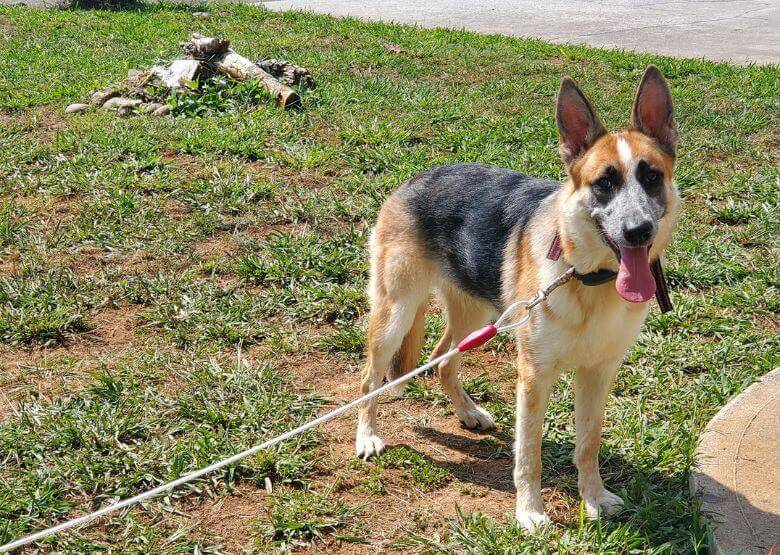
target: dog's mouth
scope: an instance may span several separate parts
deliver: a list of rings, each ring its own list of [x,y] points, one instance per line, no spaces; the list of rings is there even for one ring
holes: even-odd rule
[[[650,246],[629,247],[620,245],[611,238],[601,222],[597,220],[597,227],[603,240],[613,251],[619,263],[619,269],[615,284],[616,289],[620,296],[628,302],[637,303],[647,302],[654,294],[656,290],[656,285],[650,265],[649,256]]]

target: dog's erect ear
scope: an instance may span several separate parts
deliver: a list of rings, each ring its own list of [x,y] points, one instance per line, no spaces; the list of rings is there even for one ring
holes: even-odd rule
[[[559,151],[565,163],[569,165],[587,150],[598,139],[608,132],[601,120],[596,114],[591,104],[571,77],[565,77],[562,82],[558,93],[556,111],[556,121],[560,138]]]
[[[673,106],[671,96],[665,78],[655,66],[650,65],[646,70],[638,87],[635,101],[633,106],[630,127],[654,138],[667,153],[674,156],[677,142],[677,133],[673,113]]]

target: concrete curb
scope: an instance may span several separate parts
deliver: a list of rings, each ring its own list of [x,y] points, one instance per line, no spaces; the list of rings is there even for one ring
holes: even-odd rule
[[[702,499],[702,510],[713,526],[713,550],[714,554],[751,553],[766,553],[780,544],[780,367],[762,377],[723,407],[707,426],[701,438],[689,479],[690,493]]]

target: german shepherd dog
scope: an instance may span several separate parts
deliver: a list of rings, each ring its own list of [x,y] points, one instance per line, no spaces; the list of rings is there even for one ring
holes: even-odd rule
[[[384,202],[370,240],[370,317],[361,392],[365,394],[380,386],[384,378],[396,378],[417,366],[423,340],[424,316],[431,293],[435,290],[446,309],[447,326],[433,356],[444,353],[516,300],[528,299],[572,266],[581,275],[607,269],[618,273],[615,281],[592,287],[573,279],[533,311],[527,325],[517,328],[517,400],[514,479],[517,495],[516,518],[527,530],[548,522],[541,495],[541,447],[543,419],[553,384],[562,371],[575,370],[576,462],[579,492],[589,516],[608,515],[621,508],[623,500],[603,487],[598,458],[605,402],[617,369],[641,329],[656,285],[650,267],[670,241],[679,213],[679,194],[673,179],[677,135],[669,89],[659,69],[649,66],[638,87],[627,131],[609,133],[586,97],[570,77],[563,78],[557,97],[556,120],[560,138],[559,150],[569,177],[562,183],[484,164],[456,164],[433,167],[408,181]],[[438,366],[439,379],[460,420],[468,428],[487,430],[496,426],[489,413],[474,403],[458,381],[459,354]],[[356,455],[366,460],[383,452],[384,446],[376,431],[377,404],[374,399],[360,407],[356,439]],[[554,260],[548,256],[552,242],[557,241],[562,255]]]

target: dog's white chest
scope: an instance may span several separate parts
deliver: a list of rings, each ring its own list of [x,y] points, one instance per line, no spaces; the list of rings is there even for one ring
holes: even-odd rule
[[[595,309],[585,311],[565,295],[561,295],[556,302],[551,299],[550,310],[546,313],[541,311],[533,316],[532,348],[535,356],[547,365],[560,369],[568,369],[582,367],[593,367],[613,363],[621,359],[637,338],[648,311],[648,307],[630,305],[622,301],[616,302],[612,300],[594,304]]]

